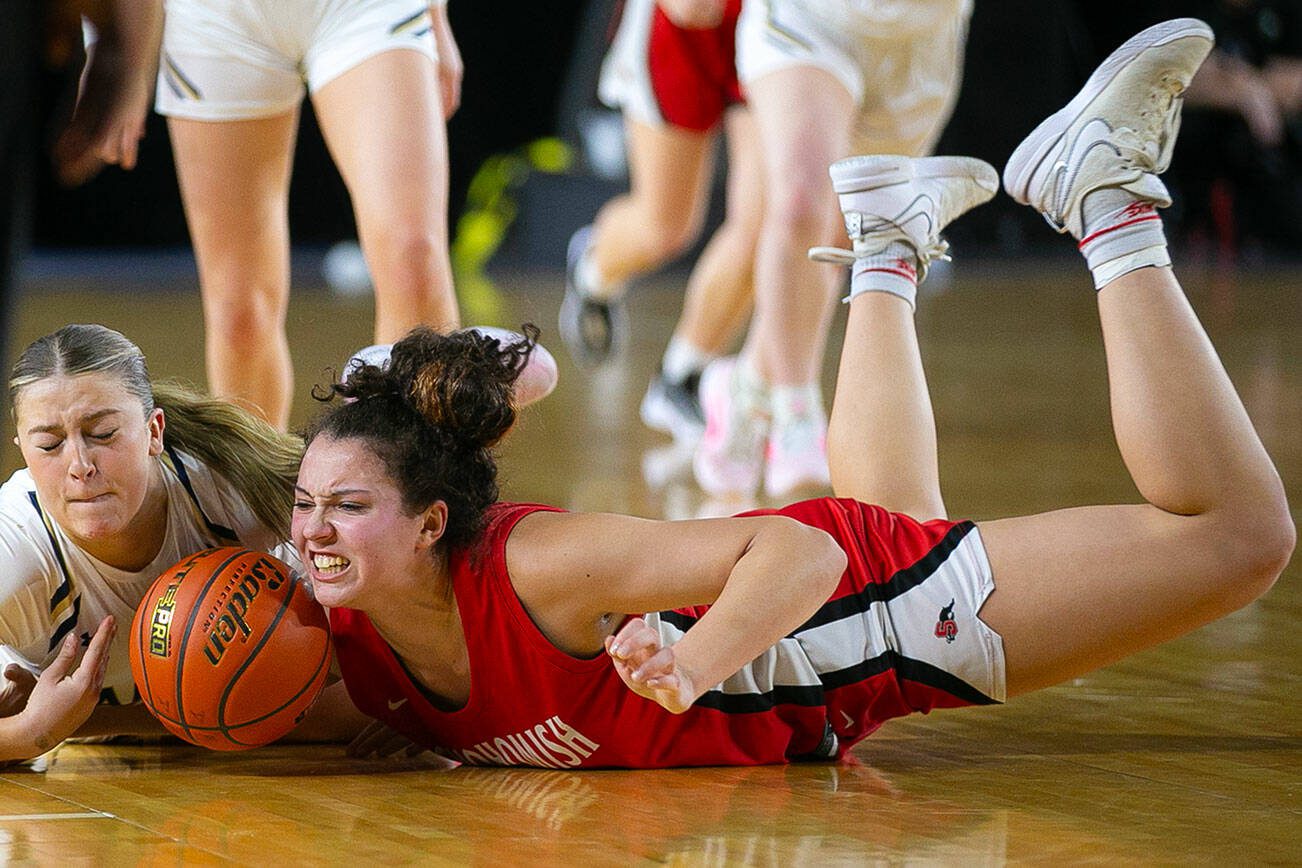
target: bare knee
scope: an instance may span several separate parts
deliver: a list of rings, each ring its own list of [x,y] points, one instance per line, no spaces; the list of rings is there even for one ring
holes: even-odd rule
[[[739,262],[747,261],[753,254],[760,231],[761,215],[757,212],[745,214],[728,214],[715,232],[711,243],[726,250],[732,258]]]
[[[1218,520],[1213,524],[1214,546],[1221,559],[1227,581],[1223,585],[1223,601],[1228,612],[1240,608],[1259,598],[1271,589],[1290,561],[1296,545],[1296,528],[1281,490],[1276,497],[1266,498],[1251,509]]]
[[[766,201],[764,219],[766,231],[787,236],[799,243],[817,244],[826,242],[834,236],[837,224],[835,211],[823,184],[816,187],[802,184],[791,184],[773,192]]]
[[[694,244],[701,234],[703,221],[695,220],[685,223],[680,220],[673,225],[665,228],[663,235],[665,245],[661,255],[667,260],[676,258],[682,255]]]
[[[644,244],[646,254],[658,262],[667,262],[683,254],[695,241],[699,235],[703,224],[703,215],[693,208],[690,214],[670,213],[666,211],[649,210],[643,215],[640,233]]]
[[[219,281],[214,285],[204,285],[203,304],[207,330],[219,333],[223,342],[229,344],[263,343],[268,333],[283,329],[285,306],[283,295],[278,287],[259,286],[256,282]]]

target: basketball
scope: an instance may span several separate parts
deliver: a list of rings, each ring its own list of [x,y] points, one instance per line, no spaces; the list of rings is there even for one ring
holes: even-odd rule
[[[242,750],[267,744],[292,731],[324,687],[332,653],[327,616],[285,564],[271,555],[230,546],[200,551],[164,571],[152,585],[136,611],[129,640],[133,676],[143,702],[168,730],[191,743],[216,750]]]

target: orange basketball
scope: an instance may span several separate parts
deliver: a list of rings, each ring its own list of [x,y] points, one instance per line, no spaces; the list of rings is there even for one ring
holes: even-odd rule
[[[133,619],[130,647],[133,675],[144,704],[171,732],[197,745],[219,750],[239,750],[268,744],[292,730],[323,689],[332,658],[327,615],[283,562],[265,553],[230,547],[200,551],[163,572],[145,595]]]

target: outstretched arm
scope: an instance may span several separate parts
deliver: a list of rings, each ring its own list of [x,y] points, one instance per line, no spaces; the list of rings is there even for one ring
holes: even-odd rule
[[[573,653],[610,652],[629,687],[678,714],[709,688],[724,680],[804,622],[826,601],[846,567],[845,554],[827,533],[779,515],[677,522],[659,522],[622,516],[540,513],[523,520],[507,544],[507,560],[516,592],[534,620],[555,644]],[[590,627],[605,613],[637,613],[710,603],[711,608],[672,649],[659,649],[644,635],[630,632],[639,621],[629,622],[611,647]]]
[[[1186,104],[1213,108],[1241,115],[1254,137],[1264,145],[1275,146],[1281,143],[1286,122],[1283,110],[1268,78],[1259,70],[1238,58],[1221,51],[1213,49],[1207,60],[1190,83],[1185,95]]]

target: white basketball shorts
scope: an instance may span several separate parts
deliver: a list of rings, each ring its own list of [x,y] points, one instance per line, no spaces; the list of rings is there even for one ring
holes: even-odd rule
[[[157,87],[156,110],[162,115],[200,120],[239,120],[274,116],[290,110],[302,100],[306,89],[312,92],[368,58],[393,49],[416,50],[436,60],[428,4],[422,0],[168,0]]]
[[[744,89],[770,73],[794,67],[812,67],[831,74],[848,90],[858,108],[852,142],[855,153],[895,153],[913,156],[930,154],[953,110],[961,83],[965,43],[972,0],[749,0],[743,4],[737,35],[738,73]]]

